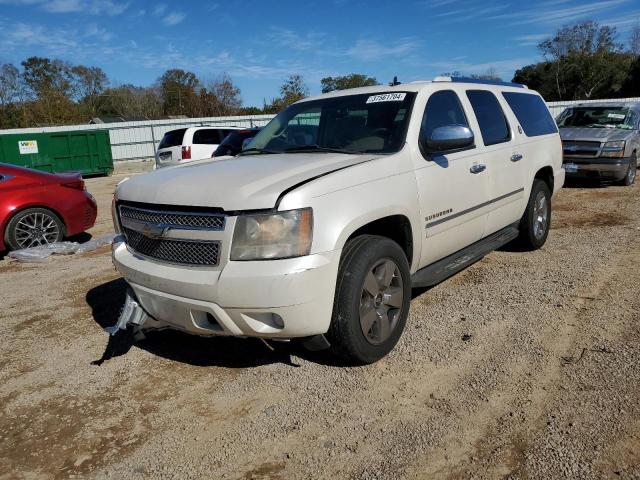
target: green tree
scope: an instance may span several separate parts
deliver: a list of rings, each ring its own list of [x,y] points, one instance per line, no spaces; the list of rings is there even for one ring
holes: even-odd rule
[[[525,66],[515,72],[512,81],[526,85],[530,88],[537,91],[548,101],[556,101],[560,100],[556,88],[556,84],[554,80],[555,76],[555,69],[553,64],[547,61]]]
[[[60,60],[52,60],[42,57],[30,57],[21,63],[23,70],[22,77],[26,86],[31,93],[33,100],[29,113],[36,124],[64,124],[76,120],[78,116],[77,106],[71,101],[72,89],[72,79],[71,68],[69,64]]]
[[[348,75],[332,77],[326,77],[321,79],[321,85],[322,93],[327,93],[333,91],[369,86],[374,86],[379,84],[376,78],[360,74],[353,73]]]
[[[271,104],[264,102],[263,113],[278,113],[283,110],[289,105],[309,95],[309,90],[301,74],[291,74],[280,87],[280,97],[272,99]]]
[[[98,67],[87,67],[82,65],[78,65],[71,68],[73,84],[72,88],[75,100],[82,106],[82,113],[90,118],[95,117],[101,101],[101,96],[108,84],[108,78],[104,71]]]
[[[180,69],[168,69],[160,78],[158,82],[160,89],[164,112],[167,115],[190,115],[197,111],[197,100],[196,89],[201,84],[194,73]]]
[[[628,56],[622,55],[622,45],[616,41],[617,35],[615,27],[601,26],[592,20],[560,28],[555,35],[541,42],[538,46],[545,59],[553,64],[557,95],[560,100],[569,98],[582,99],[599,98],[606,92],[620,90],[630,63]]]

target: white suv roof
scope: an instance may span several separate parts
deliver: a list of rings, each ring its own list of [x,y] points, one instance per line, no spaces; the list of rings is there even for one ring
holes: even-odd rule
[[[362,94],[388,92],[417,92],[428,86],[435,84],[446,83],[474,84],[490,86],[495,86],[508,87],[520,89],[529,89],[526,85],[510,82],[477,79],[462,77],[437,76],[432,80],[423,80],[413,81],[406,83],[401,83],[394,85],[380,85],[333,91],[325,94],[304,98],[301,102],[323,98]]]

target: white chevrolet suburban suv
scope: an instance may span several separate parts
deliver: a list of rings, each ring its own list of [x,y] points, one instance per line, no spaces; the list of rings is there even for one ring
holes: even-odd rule
[[[131,323],[144,330],[172,328],[198,335],[226,335],[285,340],[300,339],[308,349],[329,348],[348,363],[363,364],[379,360],[394,347],[404,328],[410,304],[411,288],[435,285],[513,239],[532,250],[543,246],[549,232],[552,196],[563,186],[562,149],[557,127],[540,95],[521,85],[445,77],[429,81],[339,91],[302,100],[276,116],[236,158],[151,172],[120,183],[114,195],[113,212],[119,235],[113,247],[113,262],[131,287],[123,313],[111,333]]]

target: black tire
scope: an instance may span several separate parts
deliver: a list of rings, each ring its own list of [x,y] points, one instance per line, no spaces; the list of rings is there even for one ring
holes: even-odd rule
[[[546,241],[548,236],[551,219],[551,193],[547,184],[542,180],[535,178],[527,206],[519,225],[519,236],[517,239],[517,243],[526,250],[536,250],[542,247]],[[543,219],[537,212],[536,202],[543,196],[546,209],[546,215]]]
[[[408,261],[403,251],[397,243],[387,238],[370,235],[363,235],[350,240],[344,247],[340,262],[332,318],[327,337],[331,345],[331,352],[345,362],[354,365],[361,365],[373,363],[388,354],[399,340],[405,325],[410,305],[411,285]],[[369,293],[372,289],[369,282],[373,277],[381,291],[375,296]],[[365,335],[366,325],[371,318],[375,319]],[[383,285],[389,277],[386,272],[392,272],[388,286]],[[367,312],[361,321],[361,311]],[[369,281],[365,287],[365,280]]]
[[[637,155],[635,151],[630,159],[628,170],[624,178],[619,183],[619,185],[626,186],[631,186],[635,182],[637,167]]]
[[[64,236],[64,225],[60,217],[50,210],[43,208],[29,208],[19,212],[8,222],[5,233],[5,243],[10,250],[15,250],[37,246],[60,241]],[[33,224],[33,229],[28,226]]]

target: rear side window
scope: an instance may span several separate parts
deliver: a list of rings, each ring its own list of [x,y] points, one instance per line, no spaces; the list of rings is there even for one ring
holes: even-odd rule
[[[216,129],[203,129],[195,131],[193,138],[193,144],[207,144],[212,145],[219,144],[222,140],[220,131]]]
[[[425,109],[421,127],[421,136],[431,138],[432,131],[439,127],[451,125],[462,125],[468,127],[468,122],[462,106],[456,93],[450,90],[442,90],[434,93],[430,96]]]
[[[510,92],[502,92],[503,96],[511,108],[523,129],[525,134],[529,137],[544,135],[558,132],[556,125],[541,97],[534,94],[530,94]]]
[[[510,140],[510,130],[503,111],[496,97],[492,92],[485,90],[468,90],[466,93],[478,121],[483,141],[486,146],[507,142]]]
[[[160,141],[159,148],[166,148],[171,147],[178,146],[182,145],[184,134],[187,129],[179,129],[167,132]]]

